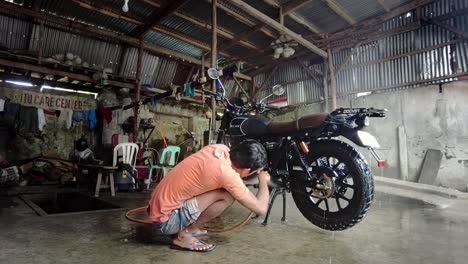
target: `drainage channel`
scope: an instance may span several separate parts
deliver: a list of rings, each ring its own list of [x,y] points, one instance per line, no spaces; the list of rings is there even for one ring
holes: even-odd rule
[[[88,195],[78,192],[53,192],[55,193],[33,194],[21,195],[20,198],[33,210],[40,216],[46,216],[63,215],[76,214],[101,212],[118,211],[125,210],[122,207],[109,203]]]

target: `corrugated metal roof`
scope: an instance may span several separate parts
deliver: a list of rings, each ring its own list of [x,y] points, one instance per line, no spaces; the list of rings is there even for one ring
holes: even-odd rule
[[[279,15],[279,10],[264,2],[265,1],[251,0],[245,0],[243,1],[250,5],[256,9],[269,16],[273,18],[277,18]]]
[[[51,28],[45,26],[43,34],[45,40],[43,43],[43,47],[44,57],[51,56],[60,53],[64,54],[70,52],[75,55],[79,55],[83,62],[88,62],[90,66],[102,64],[106,67],[112,68],[114,72],[117,70],[117,66],[121,50],[120,46],[115,44],[85,37]],[[38,42],[40,26],[39,25],[35,25],[32,32],[33,40],[31,43],[30,50],[38,51]]]
[[[149,31],[145,36],[145,40],[156,44],[160,46],[180,52],[187,54],[193,57],[200,58],[204,52],[200,49],[184,42],[162,34],[153,31]]]
[[[136,25],[127,22],[123,20],[108,16],[102,14],[96,11],[86,9],[81,7],[77,4],[73,2],[68,2],[65,4],[61,1],[42,1],[43,4],[41,8],[49,12],[57,14],[61,16],[67,17],[75,19],[99,26],[116,31],[128,34],[129,33],[136,28]]]
[[[203,0],[192,0],[187,3],[181,8],[179,12],[189,14],[194,17],[202,21],[206,21],[207,23],[211,24],[211,4]],[[217,18],[218,16],[217,23],[221,26],[219,27],[227,28],[234,33],[237,34],[246,30],[250,28],[250,27],[240,22],[225,12],[221,8],[217,8]]]
[[[151,5],[147,4],[142,1],[138,0],[130,0],[128,3],[129,9],[128,13],[135,16],[143,18],[149,16],[153,11],[158,10],[158,8]],[[122,7],[124,2],[123,0],[99,0],[99,2],[102,2],[107,4],[120,11]]]
[[[361,0],[357,1],[343,0],[336,0],[336,2],[340,4],[349,15],[357,21],[360,21],[365,19],[376,15],[383,14],[385,11],[379,4],[377,0]],[[388,3],[384,0],[385,4]]]
[[[184,19],[175,16],[171,16],[164,21],[161,25],[168,28],[172,31],[178,32],[191,38],[199,41],[208,45],[212,44],[211,43],[211,32],[200,28],[196,26]],[[219,41],[226,40],[220,36],[218,36]]]
[[[321,1],[310,1],[310,3],[305,5],[296,11],[306,19],[310,21],[318,27],[325,32],[333,32],[346,27],[350,25],[340,17],[324,3]]]
[[[165,88],[172,83],[173,80],[176,73],[178,63],[174,61],[152,55],[145,52],[143,57],[142,74],[142,84],[150,84],[154,87],[161,88]],[[136,48],[128,48],[126,50],[121,72],[121,75],[132,78],[136,78],[136,74],[138,51]]]
[[[22,20],[10,17],[0,16],[0,45],[5,46],[10,49],[27,49],[28,45],[29,45],[28,40],[28,36],[31,25],[31,23],[26,22]]]

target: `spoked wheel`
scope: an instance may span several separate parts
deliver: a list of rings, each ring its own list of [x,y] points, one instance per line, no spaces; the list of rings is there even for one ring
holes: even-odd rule
[[[311,151],[306,158],[308,163],[317,169],[312,172],[314,179],[304,179],[305,173],[301,172],[293,176],[291,182],[292,195],[297,207],[306,218],[314,224],[324,229],[331,230],[343,230],[351,227],[362,220],[369,208],[373,197],[373,182],[372,175],[367,163],[362,156],[352,147],[340,141],[332,140],[319,140],[311,143],[309,147]]]

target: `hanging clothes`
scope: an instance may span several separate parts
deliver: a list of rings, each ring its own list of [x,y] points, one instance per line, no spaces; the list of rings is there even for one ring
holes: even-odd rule
[[[81,122],[85,120],[84,112],[80,111],[73,111],[72,120],[72,121],[77,122]]]
[[[107,124],[111,123],[112,119],[112,109],[108,107],[103,107],[99,109],[100,112],[103,118],[106,120]]]
[[[18,134],[22,135],[29,134],[29,133],[34,134],[34,135],[39,134],[38,113],[38,112],[37,108],[31,107],[20,107],[20,108],[16,124],[17,126],[17,130]]]
[[[18,114],[20,110],[20,105],[18,104],[7,101],[5,103],[4,109],[7,114],[11,116],[16,117]]]
[[[38,117],[38,127],[39,131],[43,131],[43,129],[46,123],[45,115],[44,114],[44,110],[42,109],[37,109]]]
[[[56,114],[55,110],[43,110],[43,113],[47,115],[51,115],[56,116]]]
[[[192,87],[192,83],[191,82],[187,82],[189,83],[184,84],[183,92],[183,96],[194,96],[195,94],[194,87]]]
[[[63,110],[64,117],[66,122],[66,127],[67,129],[71,129],[72,125],[72,123],[73,111],[71,110]]]
[[[90,129],[94,129],[96,125],[96,110],[93,109],[88,111],[88,117],[89,125]]]
[[[5,100],[4,99],[0,99],[0,112],[3,112],[5,107]]]

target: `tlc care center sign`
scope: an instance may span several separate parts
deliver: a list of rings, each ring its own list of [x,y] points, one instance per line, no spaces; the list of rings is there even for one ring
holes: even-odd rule
[[[96,109],[96,102],[93,98],[89,97],[78,96],[72,95],[61,95],[44,93],[27,90],[19,89],[14,89],[10,88],[0,87],[1,91],[0,92],[2,99],[8,99],[12,102],[20,104],[24,106],[30,106],[38,108],[46,109],[61,110],[68,110],[81,111],[85,110]]]

